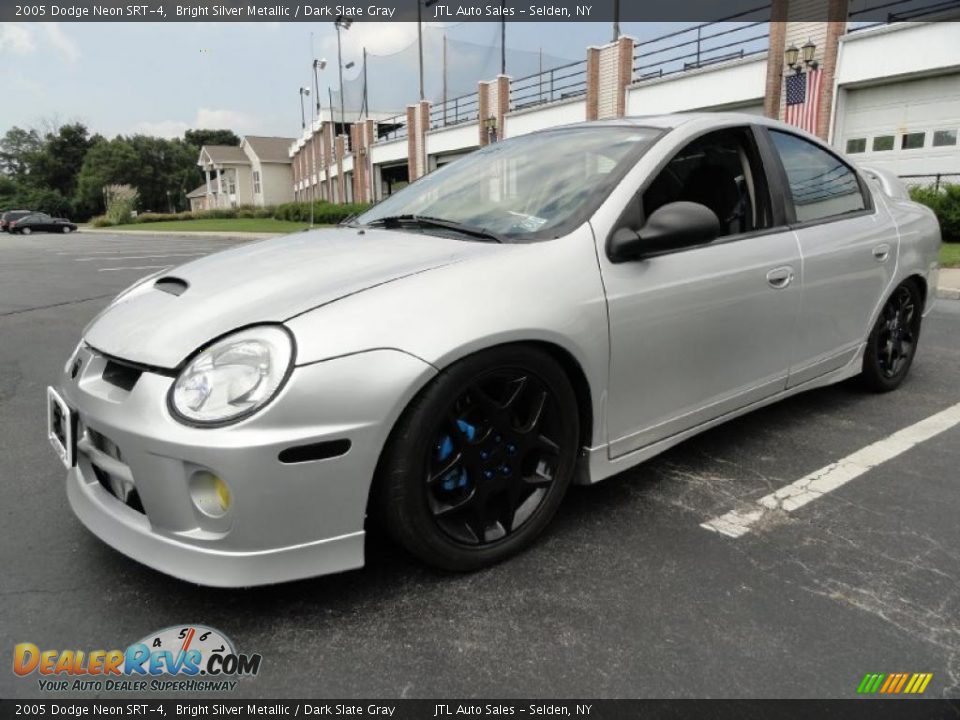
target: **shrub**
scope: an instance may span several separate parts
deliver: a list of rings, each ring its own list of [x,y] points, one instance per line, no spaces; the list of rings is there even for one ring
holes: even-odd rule
[[[112,226],[114,223],[108,218],[105,215],[95,216],[96,217],[91,218],[89,222],[92,227],[99,228]]]
[[[320,201],[313,204],[313,221],[318,224],[336,224],[351,216],[367,209],[369,205],[361,203],[354,203],[338,205],[324,201]],[[286,203],[277,207],[274,212],[273,217],[279,220],[299,222],[310,222],[310,203]]]
[[[122,185],[116,184],[104,187],[104,193],[106,205],[106,216],[110,221],[112,225],[131,223],[139,195],[138,191],[130,185]]]
[[[960,184],[945,184],[938,190],[930,186],[914,187],[910,188],[910,195],[912,199],[929,207],[934,211],[940,224],[943,240],[947,242],[960,242]]]

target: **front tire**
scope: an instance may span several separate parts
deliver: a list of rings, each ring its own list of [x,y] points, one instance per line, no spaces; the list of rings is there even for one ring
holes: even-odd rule
[[[32,233],[32,229],[28,227],[20,229],[18,231],[19,234],[27,235],[29,235]]]
[[[61,230],[62,234],[68,234],[70,233],[72,229],[68,226],[62,226]]]
[[[915,356],[922,318],[922,296],[915,282],[909,279],[897,287],[884,305],[867,342],[863,362],[861,378],[867,389],[876,392],[888,392],[896,389],[906,378]]]
[[[579,418],[576,396],[564,371],[549,354],[529,346],[509,345],[484,351],[461,361],[442,371],[405,410],[386,447],[378,475],[374,502],[392,537],[423,562],[448,570],[469,571],[499,562],[529,546],[554,516],[571,481],[578,452]]]

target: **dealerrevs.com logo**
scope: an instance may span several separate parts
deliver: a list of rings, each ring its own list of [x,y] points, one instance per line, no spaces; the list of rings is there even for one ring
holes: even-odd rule
[[[215,629],[201,625],[171,626],[148,636],[124,649],[103,650],[43,649],[30,642],[17,644],[14,649],[13,672],[20,677],[38,676],[39,690],[49,692],[72,691],[186,691],[230,691],[235,689],[240,677],[254,677],[259,673],[262,655],[237,653],[231,640]]]

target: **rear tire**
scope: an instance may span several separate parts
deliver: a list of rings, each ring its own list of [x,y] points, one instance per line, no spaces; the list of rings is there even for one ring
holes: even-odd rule
[[[494,564],[526,548],[543,531],[556,512],[571,481],[578,453],[579,417],[575,393],[563,369],[545,352],[522,345],[508,345],[481,352],[444,369],[409,405],[391,435],[380,463],[374,494],[374,508],[394,539],[426,564],[453,571],[468,571]]]
[[[914,359],[920,334],[923,307],[921,293],[915,281],[907,280],[895,289],[884,305],[868,339],[864,354],[861,378],[862,383],[868,390],[879,393],[892,391],[899,387],[906,377]]]

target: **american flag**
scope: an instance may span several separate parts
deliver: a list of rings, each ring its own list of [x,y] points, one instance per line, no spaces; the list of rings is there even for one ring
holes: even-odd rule
[[[816,133],[820,106],[821,84],[822,71],[818,68],[805,73],[788,76],[786,80],[786,100],[785,121],[810,133]]]

